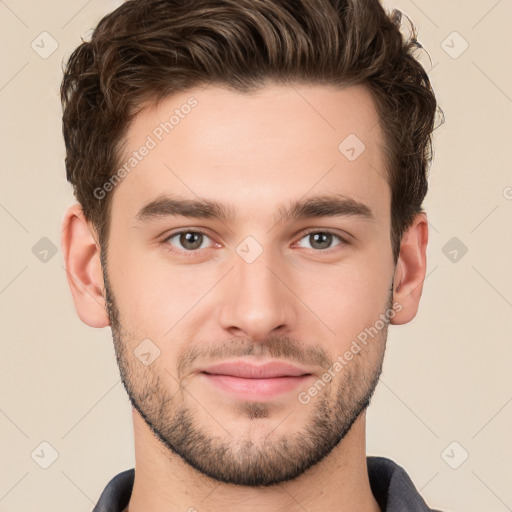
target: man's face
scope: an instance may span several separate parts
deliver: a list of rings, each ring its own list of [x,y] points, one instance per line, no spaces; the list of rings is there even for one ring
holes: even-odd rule
[[[370,93],[360,86],[341,90],[320,86],[268,86],[254,94],[242,94],[211,86],[170,96],[156,108],[147,108],[134,119],[125,143],[127,157],[146,143],[149,149],[113,192],[105,287],[120,374],[133,406],[164,445],[198,470],[214,479],[244,485],[268,485],[297,477],[332,451],[368,404],[380,374],[388,324],[378,320],[392,308],[393,263],[390,236],[390,190],[387,182],[378,117]],[[285,376],[262,379],[227,376],[231,370],[213,369],[215,364],[235,361],[257,366],[276,361],[293,364],[302,376]],[[349,209],[329,203],[298,218],[292,204],[321,196],[354,201]],[[219,203],[230,215],[219,219],[214,208],[176,213],[175,204],[166,203],[164,198]],[[179,121],[166,133],[159,124],[168,120],[177,108]],[[353,208],[356,202],[367,206],[366,214]],[[182,108],[191,97],[198,103],[192,108]],[[372,332],[364,344],[360,342],[362,332]]]

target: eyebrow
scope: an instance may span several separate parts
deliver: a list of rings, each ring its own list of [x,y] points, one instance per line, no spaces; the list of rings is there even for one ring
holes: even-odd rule
[[[348,216],[370,221],[375,221],[375,216],[367,205],[353,198],[343,194],[332,194],[320,195],[294,201],[291,206],[279,205],[276,222],[306,219],[320,217],[331,217]],[[156,219],[172,216],[179,216],[193,218],[217,219],[226,223],[235,221],[236,209],[225,204],[210,200],[197,200],[187,199],[166,195],[162,195],[144,205],[136,215],[135,218],[139,223],[144,224]]]

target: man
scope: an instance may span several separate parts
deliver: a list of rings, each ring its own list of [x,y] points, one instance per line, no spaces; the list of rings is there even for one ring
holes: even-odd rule
[[[431,139],[437,106],[427,75],[412,55],[417,40],[401,40],[399,12],[388,17],[377,0],[199,0],[139,0],[126,2],[99,22],[90,42],[83,42],[69,58],[61,87],[67,175],[78,201],[65,212],[62,243],[69,283],[79,318],[91,327],[111,326],[120,375],[133,407],[136,466],[114,477],[99,499],[95,512],[226,511],[430,511],[404,470],[388,458],[365,456],[365,413],[381,373],[389,323],[397,325],[411,321],[417,312],[426,270],[427,219],[421,205],[427,191],[426,173],[431,160]]]

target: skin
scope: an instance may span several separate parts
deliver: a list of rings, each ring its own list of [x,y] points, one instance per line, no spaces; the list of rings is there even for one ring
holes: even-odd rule
[[[236,509],[240,511],[380,511],[370,489],[366,466],[365,409],[377,383],[385,351],[388,323],[305,405],[297,397],[310,388],[365,329],[375,325],[380,316],[396,304],[390,324],[405,324],[416,316],[425,276],[428,229],[426,214],[420,213],[403,236],[398,264],[393,263],[390,235],[391,192],[387,183],[379,119],[370,92],[361,85],[340,90],[325,86],[268,85],[254,94],[240,94],[212,85],[167,97],[157,108],[149,104],[134,120],[125,139],[127,153],[140,147],[158,124],[193,96],[199,104],[113,189],[111,227],[106,268],[102,268],[97,234],[76,204],[64,214],[62,244],[69,283],[79,318],[91,327],[111,326],[121,375],[133,406],[136,467],[134,487],[128,509],[132,512]],[[277,359],[305,366],[313,376],[291,391],[261,400],[249,400],[221,391],[197,371],[202,366],[235,358],[261,362]],[[234,208],[234,218],[228,220],[163,216],[142,224],[135,218],[141,207],[162,194],[178,194],[181,198],[214,200]],[[369,206],[375,219],[352,216],[337,216],[284,220],[277,207],[314,195],[340,192]],[[350,133],[365,143],[364,153],[351,162],[337,148]],[[257,240],[263,252],[250,264],[235,251],[248,235]],[[144,366],[133,352],[147,338],[161,351],[152,363]],[[192,252],[179,236],[168,238],[181,229],[207,233]],[[304,231],[333,232],[324,249]]]

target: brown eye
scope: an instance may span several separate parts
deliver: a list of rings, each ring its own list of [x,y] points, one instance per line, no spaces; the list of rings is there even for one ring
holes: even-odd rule
[[[204,233],[196,231],[182,231],[173,234],[164,241],[167,242],[175,248],[180,250],[193,251],[201,248],[205,238],[209,238]],[[174,245],[171,241],[174,239],[178,239],[178,246]]]

